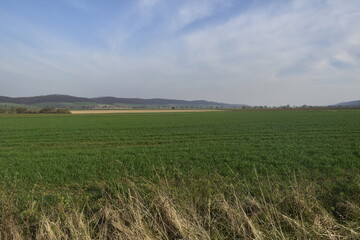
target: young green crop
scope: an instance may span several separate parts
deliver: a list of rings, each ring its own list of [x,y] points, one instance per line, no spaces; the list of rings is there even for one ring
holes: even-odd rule
[[[0,166],[1,172],[13,176],[25,184],[46,184],[63,186],[69,184],[84,184],[89,181],[110,180],[128,174],[152,179],[155,170],[165,169],[170,177],[176,171],[185,175],[189,174],[201,178],[216,173],[224,176],[235,173],[246,176],[255,168],[261,172],[266,169],[266,174],[281,176],[284,172],[301,171],[305,174],[325,181],[337,179],[348,181],[360,168],[360,111],[288,111],[251,112],[236,111],[232,112],[139,114],[119,114],[74,116],[44,116],[40,115],[2,116],[0,120]]]

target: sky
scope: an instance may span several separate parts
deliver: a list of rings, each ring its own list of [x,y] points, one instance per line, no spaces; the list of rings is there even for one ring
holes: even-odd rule
[[[201,99],[228,103],[275,106],[282,105],[325,105],[360,99],[360,0],[152,0],[109,0],[105,1],[91,0],[0,0],[0,95],[13,97],[55,94],[65,94],[86,97],[113,96],[117,97],[162,98],[193,100]]]

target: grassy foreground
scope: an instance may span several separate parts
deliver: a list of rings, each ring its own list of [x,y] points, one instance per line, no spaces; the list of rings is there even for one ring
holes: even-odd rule
[[[359,239],[360,233],[360,111],[343,110],[338,111],[238,112],[180,113],[109,115],[0,115],[0,144],[1,214],[0,223],[1,239],[310,239]]]

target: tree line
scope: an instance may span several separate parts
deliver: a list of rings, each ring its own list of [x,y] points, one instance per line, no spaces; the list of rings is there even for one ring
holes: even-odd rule
[[[17,107],[7,108],[0,108],[0,113],[13,114],[35,114],[39,113],[44,114],[71,114],[70,110],[63,108],[55,108],[47,107],[39,109],[34,108],[30,108],[21,106]]]

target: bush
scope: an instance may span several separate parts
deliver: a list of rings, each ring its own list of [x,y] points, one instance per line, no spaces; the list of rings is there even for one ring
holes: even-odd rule
[[[56,111],[56,109],[55,108],[45,107],[46,108],[42,108],[39,112],[40,113],[55,113]]]
[[[56,108],[46,107],[39,110],[35,108],[19,107],[13,107],[11,108],[0,108],[0,114],[4,113],[11,114],[15,114],[13,113],[20,114],[34,114],[38,113],[51,114],[71,114],[70,110],[63,108]]]
[[[56,108],[56,113],[61,114],[71,114],[70,110],[69,109],[59,108],[57,110]]]
[[[72,113],[67,109],[61,108],[55,109],[57,108],[44,107],[46,108],[42,108],[39,112],[40,113],[57,114],[68,114]]]
[[[28,113],[29,112],[28,108],[24,107],[17,107],[16,106],[15,111],[17,114]]]

